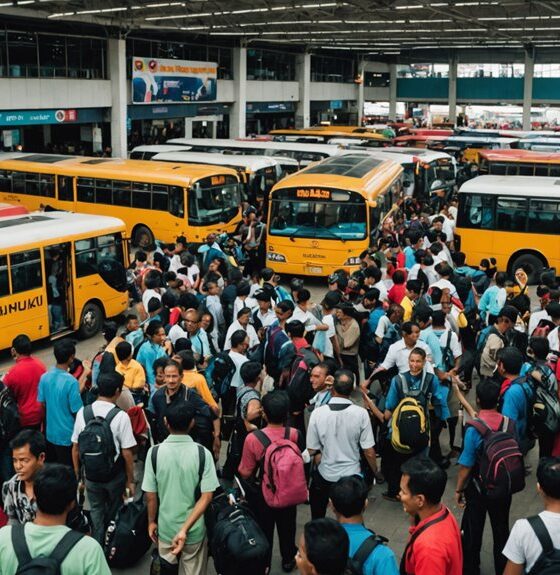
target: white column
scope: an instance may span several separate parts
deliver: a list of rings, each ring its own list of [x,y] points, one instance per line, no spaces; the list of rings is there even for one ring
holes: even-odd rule
[[[296,110],[295,125],[296,128],[306,128],[310,126],[310,104],[311,92],[310,88],[311,78],[311,55],[306,53],[296,55],[296,64],[297,78],[299,85],[299,99]]]
[[[361,80],[357,85],[357,89],[358,93],[357,98],[357,124],[361,126],[364,115],[365,93],[364,95],[365,81],[365,61],[360,61],[358,69],[358,73],[361,79]]]
[[[185,128],[184,137],[187,139],[192,139],[193,135],[193,119],[190,117],[186,117],[185,120]]]
[[[111,82],[112,108],[111,106],[111,138],[112,156],[115,157],[127,158],[127,99],[126,56],[126,43],[125,39],[111,38],[108,41],[108,58],[109,78]]]
[[[389,121],[396,121],[397,97],[397,67],[396,63],[391,63],[389,66],[390,75],[389,96]]]
[[[244,138],[246,135],[246,116],[247,94],[247,49],[243,47],[233,49],[234,98],[234,102],[231,109],[230,118],[230,138]]]
[[[455,55],[451,55],[449,62],[448,93],[449,115],[449,121],[455,125],[456,125],[457,113],[457,59]]]
[[[531,130],[531,118],[532,96],[532,91],[534,71],[534,48],[526,49],[525,56],[524,84],[523,105],[523,130]]]

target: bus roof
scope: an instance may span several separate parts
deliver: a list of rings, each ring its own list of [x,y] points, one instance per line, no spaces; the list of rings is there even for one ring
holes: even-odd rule
[[[452,155],[443,152],[420,148],[408,147],[385,147],[381,148],[361,148],[363,149],[354,148],[350,149],[349,153],[357,151],[363,151],[380,158],[392,160],[400,164],[412,164],[418,162],[430,162],[438,160],[453,160]]]
[[[506,137],[472,136],[466,136],[463,135],[459,136],[451,136],[443,138],[437,137],[429,137],[428,140],[435,140],[440,141],[443,139],[447,142],[481,143],[492,144],[494,143],[499,144],[511,144],[518,141],[518,139]]]
[[[553,163],[560,163],[560,153],[550,153],[531,150],[519,149],[502,149],[498,150],[483,150],[479,151],[480,157],[490,162],[497,162],[501,161],[510,162]]]
[[[11,170],[34,171],[40,173],[51,173],[48,167],[54,164],[63,171],[64,175],[75,176],[91,176],[91,166],[101,167],[98,172],[106,178],[110,178],[140,181],[154,181],[154,175],[159,183],[183,186],[199,179],[215,175],[227,174],[236,176],[235,170],[207,165],[159,162],[144,160],[130,160],[114,158],[95,158],[79,156],[69,156],[49,154],[25,154],[21,157],[4,160],[0,157],[0,168]]]
[[[388,159],[378,158],[372,153],[364,152],[356,152],[327,158],[285,178],[275,185],[271,193],[279,189],[298,187],[322,187],[343,189],[360,193],[369,201],[375,200],[376,192],[382,184],[389,183],[402,172],[402,166]]]
[[[16,215],[0,219],[0,251],[5,251],[14,248],[47,242],[65,241],[68,237],[77,236],[83,237],[96,232],[103,233],[109,233],[125,230],[125,223],[119,219],[112,217],[57,211],[49,212],[34,212],[24,215]]]
[[[261,169],[278,165],[278,162],[273,158],[269,156],[241,155],[214,153],[183,151],[177,152],[169,152],[159,153],[152,157],[151,161],[179,162],[201,164],[218,165],[228,167],[242,168],[254,172]]]
[[[546,145],[546,144],[558,146],[560,145],[560,134],[555,137],[549,136],[538,136],[526,137],[519,140],[519,145],[527,144],[534,145]]]
[[[139,152],[151,152],[158,153],[178,151],[184,150],[186,147],[178,145],[162,144],[157,144],[155,145],[145,145],[137,146],[132,149],[130,153]]]
[[[323,137],[331,137],[358,138],[372,140],[388,141],[388,138],[380,134],[368,130],[364,128],[355,127],[354,129],[347,129],[352,127],[334,126],[319,127],[303,129],[279,129],[270,131],[269,134],[275,136],[312,137],[310,136]]]
[[[547,197],[560,199],[560,179],[552,177],[532,176],[510,176],[484,175],[469,180],[462,185],[459,191],[460,194],[477,194],[481,193],[485,194],[526,197]]]
[[[334,155],[340,152],[341,148],[338,146],[326,144],[290,143],[271,141],[253,141],[226,139],[215,139],[203,138],[199,139],[175,138],[167,141],[168,143],[194,147],[199,146],[222,148],[255,149],[268,149],[282,151],[282,150],[293,151],[305,151],[330,154],[328,155]]]

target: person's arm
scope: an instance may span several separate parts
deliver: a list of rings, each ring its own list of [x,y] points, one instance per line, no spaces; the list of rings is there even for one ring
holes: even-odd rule
[[[183,549],[187,541],[187,535],[189,531],[199,518],[202,517],[213,497],[213,492],[205,492],[207,493],[202,493],[191,512],[173,539],[171,544],[172,548],[171,551],[173,555],[179,555]]]
[[[145,492],[147,502],[148,522],[148,532],[149,536],[153,543],[157,545],[158,541],[157,532],[158,502],[157,492],[149,492]]]
[[[468,401],[463,394],[460,389],[458,384],[455,381],[453,384],[453,390],[458,400],[471,418],[475,418],[477,414],[475,410]]]
[[[216,417],[213,421],[213,454],[216,461],[218,461],[220,455],[221,443],[221,421],[219,417]]]
[[[129,491],[129,496],[134,497],[135,493],[134,470],[134,458],[132,448],[121,448],[121,454],[125,462],[126,480],[126,487]]]
[[[72,458],[73,466],[76,478],[79,478],[80,472],[80,463],[79,452],[78,443],[73,442],[75,443],[72,443]]]
[[[374,447],[370,447],[372,448],[363,449],[363,453],[374,475],[377,474],[378,470],[377,468],[376,453]]]
[[[83,368],[83,372],[78,380],[80,395],[84,391],[87,381],[89,377],[92,372],[92,362],[89,360],[83,360],[82,364]]]
[[[519,564],[515,563],[508,559],[503,575],[524,575],[525,571],[525,564]]]
[[[360,386],[360,390],[362,393],[362,397],[364,402],[364,406],[378,421],[382,423],[385,421],[384,417],[384,413],[379,409],[375,403],[369,396],[365,388]]]
[[[460,465],[457,480],[455,494],[455,500],[457,504],[460,508],[464,508],[465,506],[464,491],[473,468],[462,465]]]
[[[258,419],[261,415],[261,404],[260,400],[256,399],[251,399],[248,403],[246,410],[246,416],[244,420],[245,429],[249,432],[258,428],[252,421]]]
[[[257,461],[255,456],[254,447],[253,434],[249,434],[245,440],[243,445],[242,456],[237,471],[238,475],[243,479],[247,480],[252,476],[257,466]]]

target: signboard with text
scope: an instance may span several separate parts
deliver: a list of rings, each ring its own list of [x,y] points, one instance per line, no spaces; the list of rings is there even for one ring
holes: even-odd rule
[[[78,111],[75,109],[50,110],[14,111],[4,112],[0,110],[0,126],[12,126],[42,124],[52,124],[76,122],[78,119]]]
[[[190,61],[154,58],[132,57],[132,104],[171,103],[202,102],[217,100],[217,64],[210,62]]]

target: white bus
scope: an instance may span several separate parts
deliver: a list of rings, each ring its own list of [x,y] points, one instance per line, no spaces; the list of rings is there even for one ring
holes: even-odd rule
[[[184,146],[172,145],[162,144],[164,145],[143,145],[135,147],[129,154],[129,159],[140,160],[148,160],[153,159],[153,156],[160,153],[169,152],[182,151],[186,148]]]

